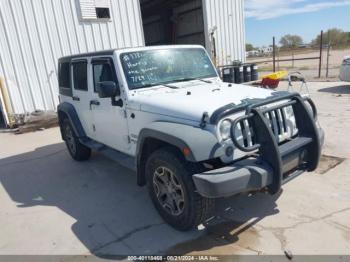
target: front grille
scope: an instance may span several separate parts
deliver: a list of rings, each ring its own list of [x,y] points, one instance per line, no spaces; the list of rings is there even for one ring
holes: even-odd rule
[[[255,143],[255,138],[251,122],[250,120],[243,120],[239,123],[238,128],[239,136],[238,141],[245,147],[249,147],[254,145]]]
[[[295,119],[293,110],[292,106],[287,106],[289,107],[285,107],[273,110],[270,111],[265,113],[264,116],[269,120],[269,124],[271,129],[275,136],[278,142],[282,142],[286,139],[289,138],[295,134],[297,130],[296,131]]]
[[[281,108],[273,109],[264,113],[264,117],[268,120],[269,125],[278,143],[283,142],[297,134],[296,122],[292,106],[287,106]],[[236,128],[235,133],[238,142],[244,147],[250,147],[256,145],[256,140],[252,126],[251,118],[240,121]]]

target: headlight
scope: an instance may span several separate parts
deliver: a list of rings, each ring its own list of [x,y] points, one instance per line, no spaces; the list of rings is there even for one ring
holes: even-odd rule
[[[220,132],[220,134],[223,140],[226,140],[230,138],[231,132],[231,128],[232,124],[230,120],[226,120],[222,121],[219,128]]]

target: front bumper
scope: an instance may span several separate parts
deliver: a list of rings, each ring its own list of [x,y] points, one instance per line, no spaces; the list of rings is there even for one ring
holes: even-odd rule
[[[226,197],[242,193],[256,191],[260,190],[269,186],[272,184],[274,177],[274,173],[272,167],[267,163],[254,158],[249,158],[237,162],[231,165],[199,174],[192,175],[198,193],[203,196],[209,198],[213,198]],[[282,184],[287,183],[307,170],[301,164],[302,161],[301,154],[308,145],[303,145],[296,150],[293,154],[283,160],[285,171],[288,175],[283,178]],[[318,129],[320,141],[319,142],[321,146],[323,146],[324,140],[324,133],[322,129]],[[294,172],[288,172],[294,169]]]
[[[266,187],[272,183],[273,171],[269,165],[265,163],[260,163],[254,159],[247,159],[238,162],[232,165],[200,174],[193,175],[193,179],[198,193],[203,196],[209,198],[227,197],[241,193],[258,190]]]
[[[263,189],[267,187],[271,194],[277,193],[281,188],[282,184],[286,183],[306,171],[314,171],[318,165],[322,148],[324,141],[324,133],[322,129],[316,127],[313,117],[308,112],[301,99],[297,98],[294,105],[297,117],[299,116],[298,122],[299,136],[282,145],[278,145],[272,133],[267,131],[270,129],[257,109],[252,119],[255,123],[256,131],[261,133],[259,144],[256,148],[260,149],[258,158],[249,158],[234,163],[228,166],[198,174],[193,175],[193,179],[197,192],[204,197],[211,198],[227,197],[241,193],[255,191]]]

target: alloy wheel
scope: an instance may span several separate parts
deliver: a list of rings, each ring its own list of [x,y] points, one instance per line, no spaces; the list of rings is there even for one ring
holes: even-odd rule
[[[183,213],[185,201],[183,188],[173,171],[168,168],[161,166],[156,169],[153,176],[153,186],[157,197],[159,202],[164,209],[170,214],[174,216],[178,216]]]
[[[65,129],[65,137],[67,145],[70,151],[73,155],[76,153],[76,146],[75,141],[72,130],[71,129],[69,125],[67,125]]]

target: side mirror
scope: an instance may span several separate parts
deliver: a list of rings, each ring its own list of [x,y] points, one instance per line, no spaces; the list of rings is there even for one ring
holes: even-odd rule
[[[120,95],[120,92],[118,87],[116,83],[112,81],[104,81],[106,82],[101,82],[97,84],[97,91],[100,98],[113,98]]]

